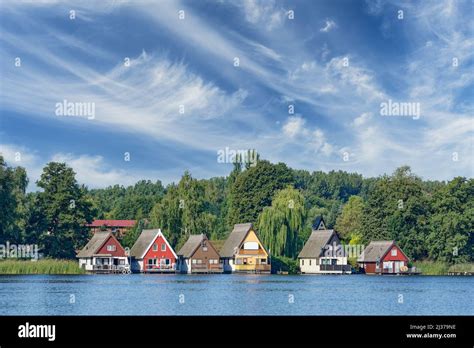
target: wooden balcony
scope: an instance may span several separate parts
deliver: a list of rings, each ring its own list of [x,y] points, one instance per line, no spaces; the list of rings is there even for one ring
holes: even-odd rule
[[[110,273],[121,273],[125,274],[130,273],[130,266],[128,265],[93,265],[92,270],[92,272],[97,273],[107,274]]]
[[[326,265],[320,264],[319,267],[320,271],[340,272],[343,273],[350,273],[351,271],[351,266],[349,265]]]
[[[191,272],[194,273],[223,273],[223,265],[221,264],[192,264],[191,267]]]
[[[375,270],[375,274],[379,274],[384,275],[382,274],[391,275],[414,275],[421,274],[421,270],[418,269],[414,267],[412,267],[405,271],[400,270],[396,271],[392,268],[393,269],[387,268],[383,269],[377,268]]]
[[[248,250],[243,249],[239,250],[236,256],[238,257],[239,256],[245,255],[245,256],[249,255],[256,256],[266,256],[266,254],[263,249],[253,250]]]
[[[238,272],[259,273],[269,273],[271,270],[271,265],[269,264],[236,264],[235,267],[235,271]]]
[[[143,272],[150,273],[172,273],[176,271],[176,265],[174,262],[173,264],[165,265],[166,264],[150,265],[146,265],[143,271]]]

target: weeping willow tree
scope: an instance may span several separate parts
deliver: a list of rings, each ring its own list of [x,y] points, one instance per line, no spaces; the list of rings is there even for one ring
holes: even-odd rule
[[[292,257],[293,258],[297,255],[299,242],[299,233],[304,229],[304,222],[306,214],[304,204],[304,197],[300,192],[292,187],[278,191],[273,198],[271,206],[264,209],[259,216],[257,225],[260,237],[265,246],[270,250],[272,255]]]

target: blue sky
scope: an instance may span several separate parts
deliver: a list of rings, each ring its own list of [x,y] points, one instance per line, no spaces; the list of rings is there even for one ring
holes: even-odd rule
[[[232,150],[256,149],[263,158],[299,169],[356,171],[368,177],[392,172],[396,167],[406,164],[425,179],[447,180],[459,175],[470,177],[474,175],[473,65],[474,47],[472,2],[468,1],[230,1],[139,1],[69,2],[49,0],[30,2],[2,1],[0,5],[0,74],[0,150],[9,164],[26,166],[33,184],[44,165],[51,160],[65,161],[75,169],[79,181],[91,187],[102,187],[117,183],[127,185],[142,179],[177,181],[186,168],[198,179],[228,174],[232,165],[218,162],[218,151],[228,148]],[[95,119],[55,115],[56,104],[65,101],[95,104]],[[397,103],[419,103],[420,117],[388,117],[380,114],[381,104],[390,100]],[[130,153],[130,161],[124,161],[124,152]],[[21,66],[15,66],[16,58],[21,58]]]

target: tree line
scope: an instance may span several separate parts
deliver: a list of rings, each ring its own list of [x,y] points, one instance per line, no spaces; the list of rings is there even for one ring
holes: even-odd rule
[[[447,182],[422,180],[406,166],[396,169],[394,174],[365,179],[361,174],[339,171],[318,171],[294,170],[285,164],[259,160],[255,166],[235,162],[229,176],[198,180],[186,171],[178,182],[164,186],[160,181],[143,180],[130,187],[116,185],[100,189],[89,189],[76,181],[74,171],[64,163],[51,162],[46,165],[36,185],[40,190],[27,193],[28,179],[25,168],[8,166],[0,155],[0,242],[38,244],[44,255],[55,258],[73,258],[77,250],[83,247],[90,237],[86,224],[95,219],[134,219],[139,222],[122,240],[123,245],[131,247],[143,228],[160,228],[177,250],[191,234],[206,233],[211,240],[225,240],[235,223],[253,222],[262,240],[273,256],[295,258],[311,233],[313,220],[322,215],[328,228],[335,228],[345,244],[366,244],[372,240],[395,240],[413,261],[426,259],[451,263],[473,261],[474,249],[474,178],[457,177]]]

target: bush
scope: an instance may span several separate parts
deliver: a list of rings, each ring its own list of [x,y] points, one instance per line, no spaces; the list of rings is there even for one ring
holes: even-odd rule
[[[297,274],[299,273],[299,269],[298,260],[295,260],[291,258],[282,256],[272,256],[271,259],[271,269],[272,273],[283,272],[287,272],[290,274]]]

